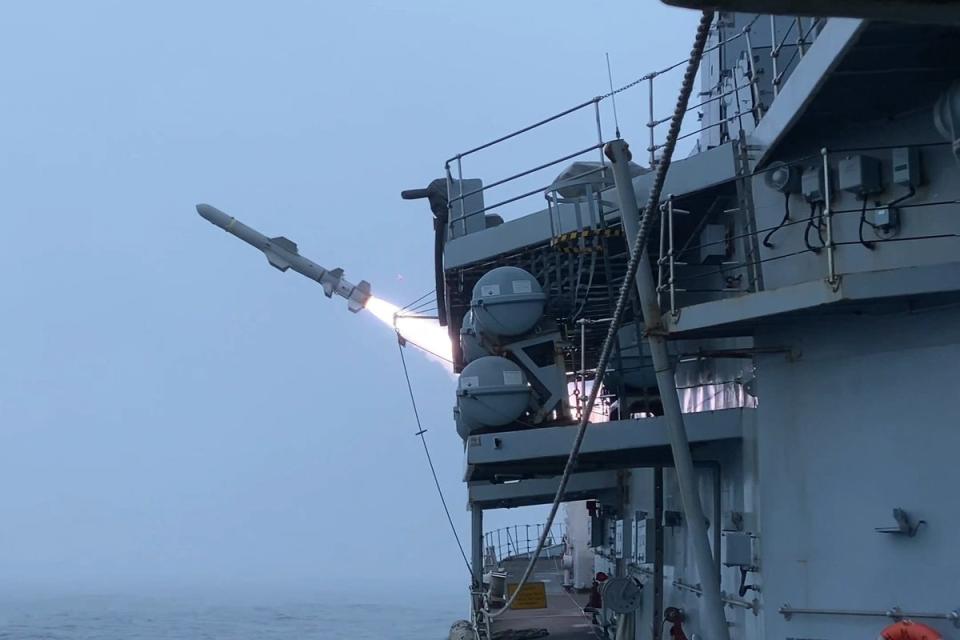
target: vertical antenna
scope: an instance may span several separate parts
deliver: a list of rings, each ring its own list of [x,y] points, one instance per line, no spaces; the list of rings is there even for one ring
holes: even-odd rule
[[[615,125],[615,134],[618,139],[621,137],[618,120],[615,92],[613,87],[612,74],[609,53],[605,52],[608,75],[608,78]]]

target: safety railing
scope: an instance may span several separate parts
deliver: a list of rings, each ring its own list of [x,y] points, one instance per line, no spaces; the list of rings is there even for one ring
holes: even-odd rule
[[[509,559],[522,559],[529,556],[536,548],[543,531],[544,524],[529,524],[504,527],[484,533],[485,564],[496,564]],[[564,541],[566,532],[565,524],[555,522],[548,533],[544,551],[540,557],[554,557],[562,554],[562,550],[558,548]]]
[[[906,195],[884,201],[878,197],[855,196],[848,192],[839,192],[832,178],[822,181],[822,194],[813,198],[800,194],[784,195],[784,212],[766,216],[764,210],[743,211],[739,208],[722,209],[721,216],[739,216],[741,224],[715,219],[727,232],[722,238],[696,242],[708,218],[704,211],[689,211],[681,208],[671,195],[661,206],[659,252],[655,263],[657,286],[661,306],[675,316],[690,304],[745,295],[763,290],[762,279],[747,278],[749,270],[757,270],[772,262],[816,258],[819,262],[807,280],[822,279],[835,287],[843,274],[843,266],[838,259],[842,251],[856,248],[873,253],[885,245],[960,238],[960,234],[944,229],[943,224],[919,222],[909,225],[915,229],[941,230],[935,233],[902,233],[902,228],[895,233],[883,234],[870,219],[875,214],[897,215],[890,210],[916,216],[924,212],[945,215],[944,220],[955,216],[958,209],[948,205],[960,205],[960,200],[919,198],[914,188]],[[787,163],[828,176],[836,176],[838,162],[851,154],[888,151],[896,148],[946,147],[948,142],[919,142],[914,144],[851,148],[823,149],[818,153]],[[699,262],[701,251],[724,244],[739,258],[706,265]],[[760,228],[746,224],[747,217],[782,218],[777,224]],[[700,222],[681,235],[676,230],[678,216],[688,216]],[[779,170],[777,165],[763,168],[743,177],[762,180],[767,172]],[[788,241],[783,239],[784,230],[798,227],[804,230]],[[838,206],[841,196],[850,199],[856,197],[856,206]],[[764,255],[757,254],[749,246],[767,248]],[[803,203],[805,210],[797,211],[797,202]],[[857,222],[853,225],[845,221],[851,218]],[[877,232],[864,236],[873,227]]]
[[[658,299],[661,307],[675,314],[678,308],[677,293],[716,293],[722,295],[734,295],[752,291],[745,291],[736,285],[743,280],[737,276],[723,282],[726,286],[717,288],[691,287],[682,286],[684,278],[678,275],[678,270],[691,265],[686,256],[692,256],[698,251],[715,246],[729,244],[734,241],[752,238],[756,233],[747,233],[730,236],[715,241],[692,244],[697,232],[702,229],[708,218],[700,213],[680,208],[675,205],[674,197],[670,195],[660,208],[661,214],[659,218],[659,251],[656,261],[656,276]],[[700,221],[694,232],[684,236],[682,245],[677,245],[678,238],[675,229],[676,216],[687,216],[696,214]],[[746,263],[728,260],[720,261],[719,273],[725,269],[730,270],[747,266]],[[723,209],[722,214],[727,217],[740,212],[739,208]]]
[[[749,358],[744,351],[728,350],[719,352],[701,351],[688,353],[680,352],[675,354],[677,364],[675,380],[682,411],[686,414],[735,408],[756,407],[757,403],[750,386],[754,377]],[[582,415],[586,397],[596,375],[596,368],[587,368],[585,326],[589,324],[607,324],[610,318],[595,320],[584,320],[577,323],[580,328],[580,363],[578,367],[571,367],[574,379],[571,396],[571,406],[576,408],[578,420]],[[654,374],[654,366],[643,350],[633,346],[629,352],[616,359],[614,366],[609,369],[619,376],[649,375],[652,381]],[[629,391],[622,399],[618,393],[601,394],[591,413],[590,422],[598,423],[611,421],[611,408],[607,401],[621,401],[630,396]],[[645,413],[632,411],[628,409],[626,413],[617,413],[618,420],[630,417],[647,417]],[[717,368],[716,363],[724,360],[742,362],[742,366]]]
[[[778,96],[786,75],[793,67],[794,60],[802,59],[815,38],[818,29],[824,22],[824,18],[781,18],[771,15],[769,18],[771,46],[770,55],[774,96]],[[780,64],[780,58],[785,49],[792,50],[792,54],[785,64]],[[788,24],[781,35],[780,23],[785,20]],[[791,37],[795,38],[795,42],[788,42]]]
[[[603,172],[606,162],[601,150],[608,137],[604,132],[604,115],[601,109],[602,102],[610,101],[618,134],[615,102],[618,95],[636,88],[646,90],[648,142],[646,150],[649,166],[656,166],[658,153],[663,147],[667,136],[663,126],[669,123],[674,105],[667,98],[658,106],[656,97],[665,91],[664,82],[679,87],[680,75],[689,59],[685,58],[664,68],[644,74],[631,82],[528,125],[456,154],[446,160],[444,168],[448,192],[450,235],[462,235],[468,231],[468,222],[472,217],[501,212],[502,208],[548,193],[553,183],[532,179],[543,171],[562,163],[595,155],[597,167],[592,171]],[[745,55],[737,61],[723,62],[730,74],[721,74],[716,84],[701,93],[703,99],[687,107],[687,113],[695,113],[718,102],[720,108],[701,121],[688,118],[678,141],[699,136],[714,128],[723,128],[721,139],[733,137],[734,132],[749,130],[759,121],[768,105],[763,104],[761,82],[765,75],[775,97],[798,60],[810,49],[825,19],[791,18],[785,29],[783,17],[768,16],[770,21],[769,43],[755,43],[760,15],[755,15],[745,26],[729,37],[721,37],[722,30],[716,22],[714,40],[704,50],[705,55],[742,40]],[[589,112],[593,130],[593,143],[490,182],[478,188],[464,187],[464,181],[469,170],[464,162],[480,153],[585,112]],[[493,198],[494,203],[475,207],[467,201],[481,194],[484,198],[505,187],[513,189],[507,194]],[[769,74],[767,63],[760,65],[764,58],[769,59]],[[792,55],[784,62],[784,58],[792,49]],[[663,109],[664,115],[658,115],[658,109]],[[672,90],[662,95],[672,96]],[[472,225],[482,229],[485,225]]]
[[[594,155],[597,172],[603,171],[606,161],[601,150],[608,137],[604,132],[604,117],[600,104],[609,100],[612,104],[618,95],[638,87],[646,89],[648,110],[646,126],[649,132],[648,161],[651,166],[656,164],[657,154],[665,142],[666,133],[662,126],[669,122],[670,116],[658,117],[656,98],[664,88],[662,83],[669,82],[679,86],[682,70],[688,62],[686,58],[664,68],[645,74],[631,82],[526,126],[454,155],[447,159],[444,168],[448,190],[449,223],[451,236],[467,232],[467,222],[471,217],[500,212],[501,208],[532,197],[542,196],[549,191],[553,183],[542,181],[533,188],[519,188],[502,197],[496,197],[494,203],[473,207],[467,202],[474,196],[487,196],[505,187],[532,184],[530,179],[545,170],[562,163]],[[464,180],[469,170],[465,162],[480,153],[586,111],[591,112],[594,143],[474,188],[464,187]],[[749,117],[754,125],[761,115],[759,101],[758,74],[752,65],[753,55],[747,55],[751,67],[744,78],[734,77],[734,86],[725,89],[722,83],[711,89],[705,99],[688,107],[687,112],[694,112],[714,102],[723,102],[719,121],[698,123],[682,133],[680,139],[690,138],[710,129]],[[740,39],[749,40],[755,20],[731,37],[717,41],[705,48],[706,54]],[[739,97],[743,91],[749,91],[751,97],[747,106]],[[665,98],[664,111],[672,114],[673,102]],[[735,108],[728,107],[732,95]]]
[[[885,617],[894,620],[926,619],[943,620],[951,622],[954,627],[960,628],[960,608],[947,611],[920,611],[904,610],[897,606],[884,609],[867,610],[861,609],[856,609],[793,607],[788,604],[784,604],[777,610],[788,622],[796,615],[815,616],[857,617]]]

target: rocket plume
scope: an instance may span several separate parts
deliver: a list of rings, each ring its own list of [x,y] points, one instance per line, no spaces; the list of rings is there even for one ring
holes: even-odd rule
[[[400,307],[372,295],[368,300],[365,307],[371,314],[385,324],[395,329],[401,337],[436,359],[444,362],[449,365],[452,360],[452,346],[446,330],[437,323],[435,319],[424,317],[408,312],[401,311]]]

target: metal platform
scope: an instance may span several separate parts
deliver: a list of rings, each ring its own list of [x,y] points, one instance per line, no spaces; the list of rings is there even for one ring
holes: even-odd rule
[[[576,433],[576,426],[561,426],[471,436],[467,442],[465,481],[507,481],[515,479],[556,476],[561,473]],[[582,472],[649,466],[671,465],[671,458],[666,422],[661,416],[642,419],[595,423],[589,427],[582,446],[577,469]],[[685,414],[689,440],[693,446],[715,441],[742,438],[745,424],[754,422],[754,409],[741,408]]]
[[[557,558],[538,561],[532,580],[546,583],[547,609],[531,609],[507,610],[492,623],[493,638],[511,639],[511,631],[518,634],[525,630],[544,629],[550,634],[545,637],[551,640],[599,640],[605,637],[601,630],[593,625],[591,614],[583,612],[582,608],[587,600],[587,595],[564,591],[562,584],[562,572]],[[508,575],[508,584],[517,582],[526,566],[526,560],[507,560],[502,563]]]
[[[556,493],[559,482],[559,478],[535,478],[506,483],[483,480],[468,483],[469,502],[483,509],[508,508],[551,503]],[[599,472],[576,473],[571,476],[565,492],[565,501],[572,501],[595,498],[605,493],[617,491],[617,475],[615,471],[601,471]]]

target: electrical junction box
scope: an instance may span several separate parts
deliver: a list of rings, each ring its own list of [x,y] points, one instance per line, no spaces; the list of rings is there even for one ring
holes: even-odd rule
[[[706,224],[701,232],[699,240],[700,248],[700,260],[701,264],[710,265],[716,265],[725,262],[729,256],[726,225],[720,224]]]
[[[883,206],[867,212],[866,219],[871,225],[878,236],[882,238],[894,237],[897,233],[899,224],[898,215],[898,211],[895,207]]]
[[[749,567],[753,566],[753,541],[751,535],[745,532],[728,532],[724,534],[723,565],[730,567]]]
[[[900,186],[917,188],[920,184],[920,163],[919,150],[915,147],[900,147],[892,150],[892,182]]]
[[[637,562],[642,563],[646,563],[653,562],[655,555],[656,533],[656,522],[654,518],[648,517],[635,521],[635,526],[636,532],[634,550]]]
[[[801,179],[801,187],[802,193],[808,202],[814,203],[821,202],[825,202],[825,190],[823,176],[823,172],[821,167],[812,167],[804,170]]]
[[[881,162],[875,158],[863,155],[854,155],[842,159],[838,164],[837,177],[837,184],[839,189],[862,196],[878,193],[884,190],[881,177]]]
[[[607,519],[599,516],[592,516],[590,522],[590,548],[597,548],[606,546],[608,542],[607,531]]]

